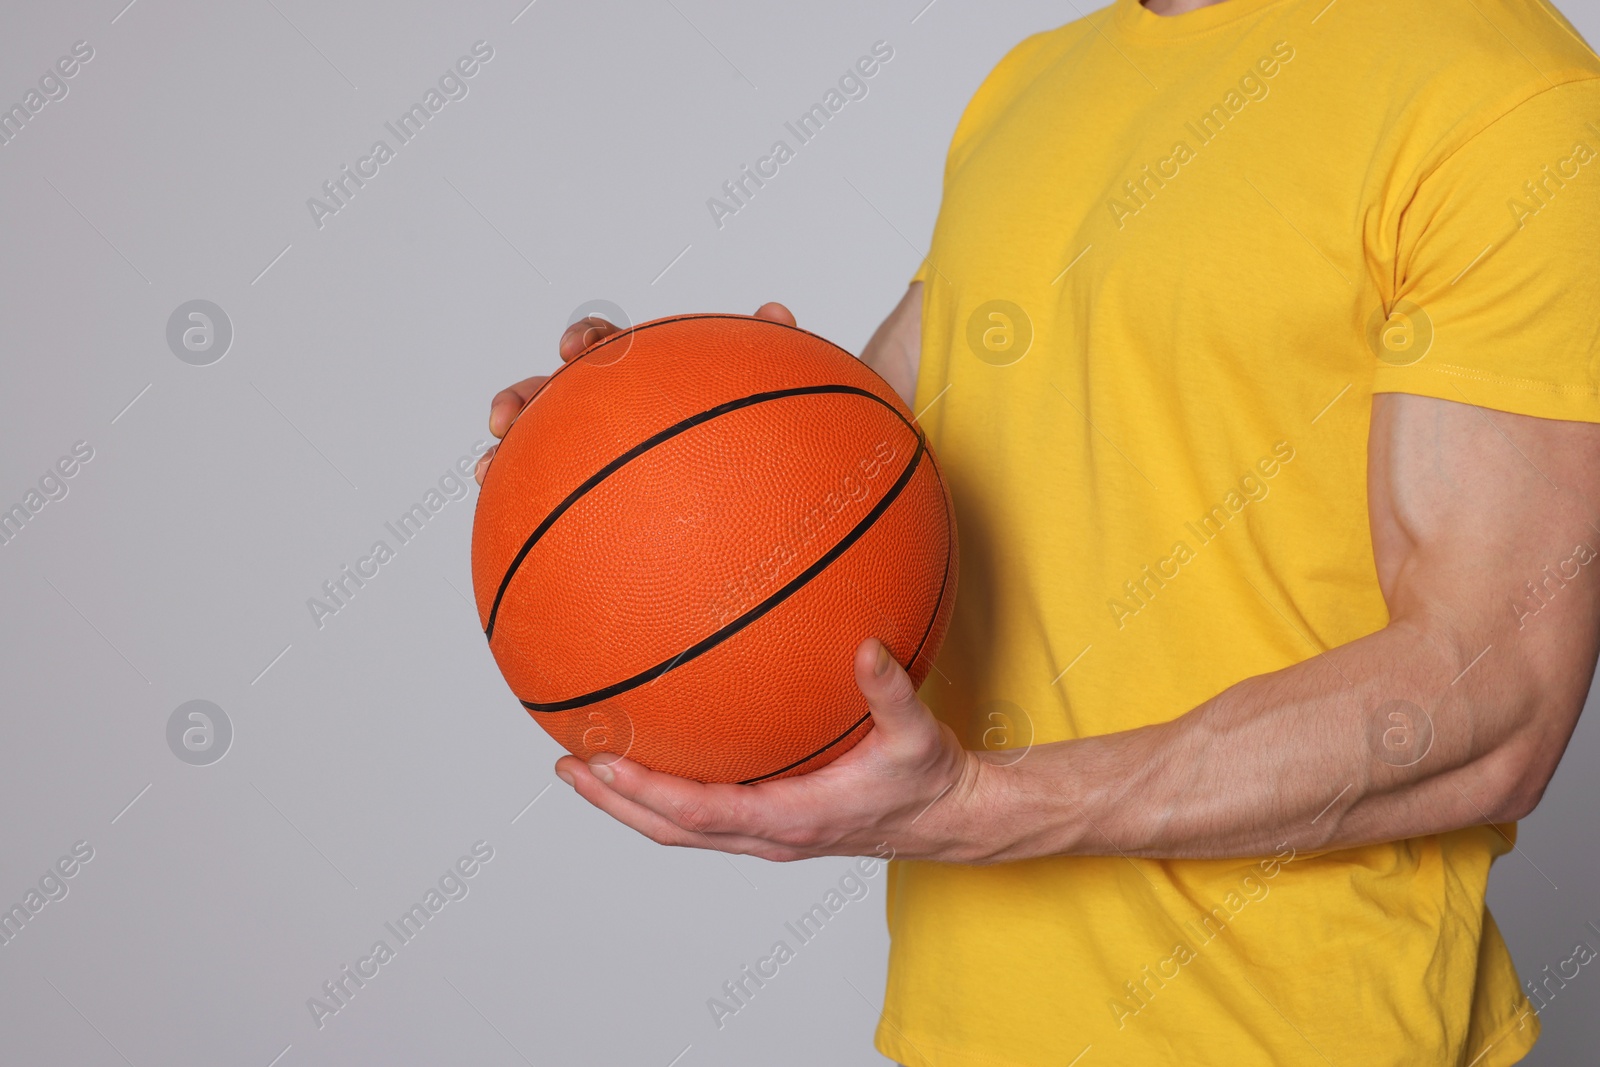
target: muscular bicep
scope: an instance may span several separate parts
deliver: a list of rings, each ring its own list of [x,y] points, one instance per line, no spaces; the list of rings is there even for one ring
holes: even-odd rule
[[[1473,716],[1486,741],[1511,746],[1533,767],[1545,763],[1552,772],[1585,699],[1600,640],[1600,425],[1517,416],[1461,403],[1404,394],[1375,395],[1369,451],[1369,502],[1376,567],[1393,625],[1412,626],[1441,643],[1441,653],[1494,681]]]
[[[1559,575],[1558,562],[1600,548],[1600,425],[1525,417],[1422,396],[1382,393],[1374,397],[1369,457],[1369,502],[1378,575],[1393,616],[1427,610],[1430,604],[1497,595],[1502,602],[1549,566]],[[1600,567],[1589,582],[1589,567],[1582,562],[1572,585],[1585,587],[1591,616],[1600,584]]]

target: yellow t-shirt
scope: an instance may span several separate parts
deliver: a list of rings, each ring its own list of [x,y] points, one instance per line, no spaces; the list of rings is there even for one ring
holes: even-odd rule
[[[1167,18],[1122,1],[1017,46],[984,82],[956,128],[925,278],[922,363],[916,404],[951,485],[959,520],[963,572],[951,632],[923,696],[974,747],[1011,747],[1114,732],[1173,719],[1239,680],[1293,665],[1386,625],[1367,520],[1366,451],[1372,393],[1410,392],[1551,419],[1600,421],[1600,62],[1564,20],[1540,0],[1237,0]],[[1055,858],[983,867],[897,861],[889,884],[890,974],[877,1048],[907,1065],[1504,1065],[1530,1048],[1538,1028],[1483,899],[1491,860],[1508,850],[1510,827],[1486,827],[1319,855],[1298,851],[1238,862]]]

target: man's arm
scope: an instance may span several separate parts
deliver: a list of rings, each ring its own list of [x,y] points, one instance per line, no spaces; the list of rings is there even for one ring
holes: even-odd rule
[[[1336,848],[1523,818],[1538,803],[1577,722],[1600,649],[1600,538],[1593,501],[1600,501],[1600,426],[1521,417],[1420,396],[1376,395],[1369,452],[1369,497],[1377,573],[1392,619],[1385,629],[1275,673],[1247,679],[1168,724],[1044,748],[992,782],[1007,808],[1050,807],[1052,827],[1039,840],[1011,844],[1016,854],[1121,852],[1152,857],[1227,857],[1270,853],[1286,839],[1297,847]]]
[[[920,334],[923,282],[917,281],[911,284],[897,305],[875,332],[859,358],[884,378],[909,406],[913,404],[920,361]]]
[[[874,640],[859,649],[854,671],[874,715],[874,729],[856,748],[817,772],[751,787],[706,785],[652,772],[627,759],[563,757],[557,773],[590,801],[656,841],[791,859],[824,854],[866,854],[887,841],[901,857],[982,863],[1058,854],[1218,857],[1268,855],[1286,841],[1301,849],[1336,848],[1521,818],[1541,797],[1577,721],[1600,647],[1600,426],[1521,417],[1427,397],[1376,395],[1369,450],[1369,501],[1377,576],[1392,616],[1385,629],[1272,674],[1249,678],[1169,722],[1131,731],[1037,746],[1019,760],[1016,752],[971,753],[920,704],[906,676]],[[907,397],[915,385],[921,292],[914,286],[862,355]]]

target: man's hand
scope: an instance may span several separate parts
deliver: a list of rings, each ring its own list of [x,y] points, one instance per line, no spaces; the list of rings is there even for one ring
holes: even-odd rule
[[[938,722],[918,699],[907,675],[879,641],[868,639],[858,649],[855,661],[856,680],[869,705],[875,727],[850,752],[811,774],[749,786],[709,785],[655,772],[625,758],[602,756],[588,764],[570,755],[557,762],[557,774],[593,804],[658,842],[720,849],[782,861],[826,854],[873,854],[886,842],[902,857],[977,862],[998,857],[1000,846],[992,833],[976,834],[964,823],[993,775],[983,773],[986,755],[965,751],[950,728]],[[914,282],[862,352],[861,360],[883,375],[909,405],[913,400],[920,357],[921,282]],[[533,376],[501,391],[492,400],[488,428],[500,440],[549,376]],[[557,348],[566,363],[620,328],[591,316],[566,328]],[[770,302],[757,309],[754,316],[795,327],[796,319],[784,305]],[[479,460],[475,477],[480,484],[496,448],[491,448]]]
[[[590,803],[658,843],[713,849],[782,861],[825,855],[872,855],[887,842],[896,857],[979,863],[994,856],[1001,844],[991,836],[978,833],[973,815],[986,807],[989,775],[983,755],[965,750],[951,729],[937,720],[919,700],[908,676],[880,642],[870,638],[858,648],[854,663],[856,681],[869,706],[874,726],[852,750],[812,773],[752,785],[705,784],[649,770],[630,759],[602,754],[587,762],[567,755],[556,763],[556,773]]]
[[[492,399],[488,428],[496,439],[503,438],[516,418],[549,376],[541,375],[527,378],[501,391]],[[570,362],[592,345],[618,332],[621,328],[597,316],[590,316],[571,325],[562,334],[558,344],[558,353],[563,363]],[[784,305],[769,301],[756,310],[755,317],[792,326],[796,325],[795,317]],[[498,446],[492,446],[479,458],[475,471],[475,477],[479,485]]]

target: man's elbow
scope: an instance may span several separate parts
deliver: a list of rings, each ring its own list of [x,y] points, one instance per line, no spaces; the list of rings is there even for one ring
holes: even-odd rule
[[[1499,792],[1498,801],[1488,812],[1493,823],[1517,822],[1529,816],[1540,803],[1551,776],[1530,770],[1521,777],[1503,785]]]
[[[1532,725],[1516,734],[1496,749],[1486,762],[1485,771],[1490,788],[1484,812],[1493,823],[1514,822],[1529,816],[1540,803],[1564,752],[1576,715],[1560,715],[1565,721],[1562,729],[1540,728]]]

